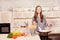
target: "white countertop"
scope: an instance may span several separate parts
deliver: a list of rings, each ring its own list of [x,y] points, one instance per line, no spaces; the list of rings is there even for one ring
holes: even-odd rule
[[[24,36],[20,37],[18,37],[15,39],[11,38],[7,38],[7,34],[0,34],[0,40],[40,40],[39,36],[38,35],[34,35],[34,36],[29,35],[25,37]]]

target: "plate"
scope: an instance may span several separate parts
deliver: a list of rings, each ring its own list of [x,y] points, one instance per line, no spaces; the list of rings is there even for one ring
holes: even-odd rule
[[[39,32],[52,32],[49,30],[39,30]]]

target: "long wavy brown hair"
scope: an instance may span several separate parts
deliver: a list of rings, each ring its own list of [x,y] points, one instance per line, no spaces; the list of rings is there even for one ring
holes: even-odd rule
[[[38,17],[37,8],[40,7],[41,9],[41,6],[36,6],[35,10],[34,19],[34,20],[37,24],[37,15]],[[39,10],[41,10],[40,15],[41,22],[43,22],[44,17],[43,19],[42,9]]]

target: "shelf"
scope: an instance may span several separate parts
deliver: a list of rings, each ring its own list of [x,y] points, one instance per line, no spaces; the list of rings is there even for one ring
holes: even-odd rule
[[[47,17],[47,19],[60,19],[60,17]],[[31,18],[13,18],[14,20],[19,19],[24,19],[22,20],[27,19],[33,19]]]

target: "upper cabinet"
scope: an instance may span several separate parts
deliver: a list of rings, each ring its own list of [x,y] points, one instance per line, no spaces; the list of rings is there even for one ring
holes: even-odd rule
[[[12,19],[12,13],[8,11],[1,11],[0,14],[0,23],[10,23]]]

